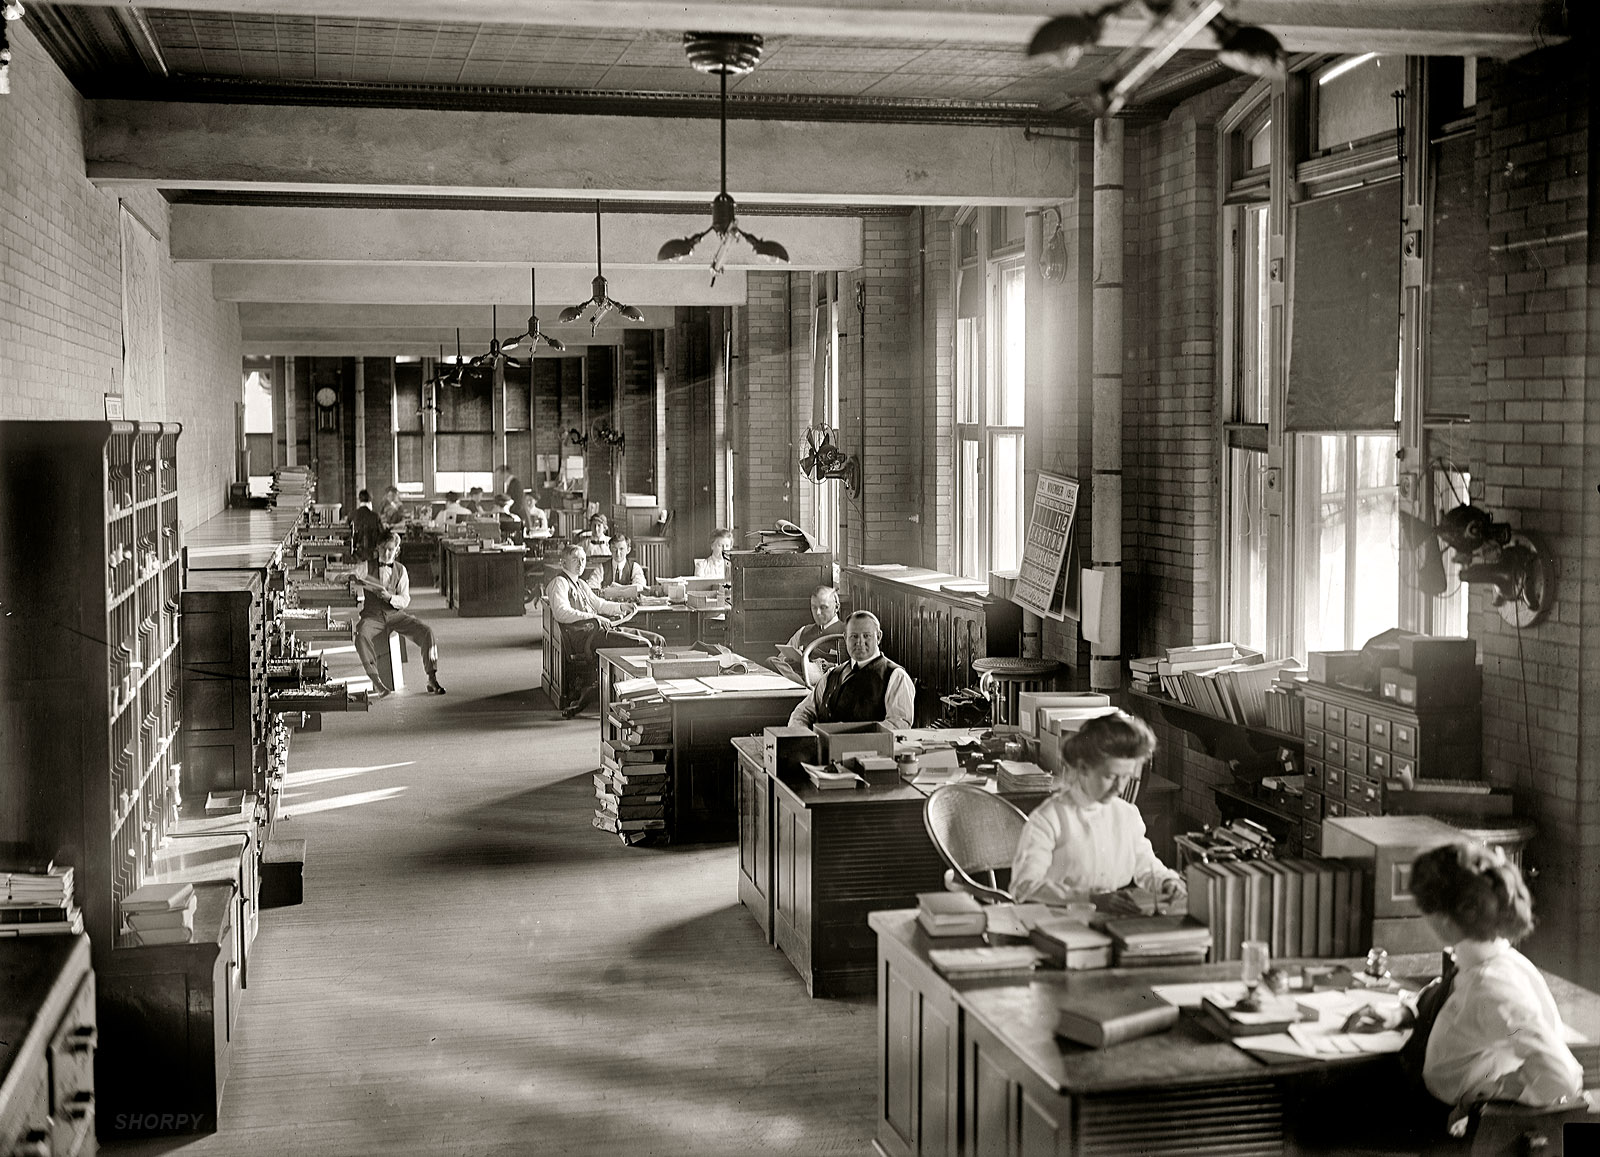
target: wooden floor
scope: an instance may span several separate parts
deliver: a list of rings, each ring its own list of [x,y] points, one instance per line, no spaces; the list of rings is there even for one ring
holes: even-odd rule
[[[538,619],[456,619],[435,595],[422,594],[415,609],[438,630],[447,697],[426,696],[415,652],[405,671],[411,689],[360,714],[326,716],[323,732],[297,734],[291,747],[288,811],[277,833],[308,840],[305,904],[263,913],[217,1134],[206,1137],[102,1146],[105,1153],[280,1154],[808,1154],[869,1152],[874,1112],[875,1002],[809,1000],[798,977],[737,903],[734,845],[631,849],[589,826],[599,727],[593,716],[564,723],[539,694]],[[348,654],[331,660],[336,673],[359,669]]]

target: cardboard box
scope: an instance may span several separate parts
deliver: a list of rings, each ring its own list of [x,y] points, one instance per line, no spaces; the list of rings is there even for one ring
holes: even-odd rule
[[[765,727],[763,731],[763,760],[766,771],[782,778],[804,778],[805,773],[800,766],[801,762],[816,764],[820,762],[819,755],[820,746],[818,736],[809,727],[786,725]]]
[[[1477,642],[1471,638],[1422,636],[1403,637],[1399,644],[1398,665],[1403,669],[1423,676],[1438,675],[1448,677],[1465,675],[1477,665]]]
[[[893,758],[879,755],[859,756],[849,762],[850,769],[856,771],[869,786],[894,786],[900,782],[898,764]]]
[[[1330,817],[1323,822],[1321,855],[1360,863],[1367,866],[1373,889],[1372,915],[1377,920],[1399,917],[1421,917],[1421,912],[1410,890],[1411,868],[1416,857],[1428,849],[1462,838],[1462,834],[1456,827],[1432,817],[1394,815],[1378,817]]]
[[[1018,726],[1025,734],[1037,735],[1037,710],[1046,707],[1105,707],[1110,705],[1109,696],[1100,693],[1084,692],[1042,692],[1024,691],[1018,693]]]
[[[892,730],[881,722],[861,722],[857,723],[818,723],[814,729],[820,743],[820,762],[833,763],[850,754],[865,753],[892,757],[894,753],[894,735]]]
[[[1309,653],[1307,667],[1308,678],[1313,682],[1325,684],[1338,684],[1348,679],[1360,683],[1364,681],[1366,659],[1361,651],[1314,651]]]

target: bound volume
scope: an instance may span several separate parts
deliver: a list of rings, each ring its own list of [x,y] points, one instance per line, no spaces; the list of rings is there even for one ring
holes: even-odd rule
[[[1056,1030],[1057,1035],[1094,1048],[1108,1047],[1126,1041],[1168,1030],[1178,1019],[1179,1008],[1162,1000],[1147,988],[1094,992],[1065,998],[1060,1006]]]

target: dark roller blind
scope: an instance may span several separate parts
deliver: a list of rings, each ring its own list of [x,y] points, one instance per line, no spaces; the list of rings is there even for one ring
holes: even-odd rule
[[[1295,430],[1357,430],[1393,426],[1398,353],[1398,282],[1401,235],[1401,183],[1391,181],[1306,202],[1295,208],[1293,307],[1286,426]]]
[[[1473,138],[1469,135],[1450,139],[1437,146],[1436,158],[1431,267],[1428,290],[1428,327],[1424,410],[1427,417],[1462,416],[1469,414],[1474,346],[1473,307],[1486,301],[1488,244],[1487,223],[1477,208]]]
[[[984,293],[985,281],[984,272],[981,266],[960,270],[958,281],[957,306],[957,316],[963,318],[982,318],[984,314]]]

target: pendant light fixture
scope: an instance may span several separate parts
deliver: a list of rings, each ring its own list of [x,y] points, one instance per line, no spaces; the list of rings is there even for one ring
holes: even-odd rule
[[[712,287],[724,268],[730,246],[742,241],[758,259],[767,262],[788,264],[790,255],[782,244],[756,237],[742,230],[736,221],[736,204],[727,191],[727,79],[729,75],[743,75],[751,71],[760,59],[763,43],[762,37],[750,34],[688,32],[684,36],[684,50],[691,64],[698,72],[718,74],[720,83],[720,192],[711,203],[712,225],[698,233],[668,241],[659,249],[657,261],[709,260]]]
[[[520,367],[520,362],[509,356],[506,349],[499,341],[497,335],[497,306],[492,304],[491,340],[489,348],[486,352],[473,358],[470,364],[473,369],[482,368],[494,369],[498,362]]]
[[[628,320],[639,322],[645,320],[642,312],[634,307],[614,301],[609,295],[606,279],[603,275],[601,236],[601,202],[596,201],[596,227],[597,273],[592,282],[592,294],[589,300],[563,310],[559,317],[560,322],[566,324],[579,321],[590,306],[594,307],[595,311],[591,318],[591,335],[596,335],[600,321],[609,313],[615,311]]]
[[[464,375],[467,365],[461,351],[460,330],[457,326],[456,336],[457,352],[455,356],[452,370],[447,373],[440,369],[427,383],[434,386],[445,385],[455,388],[460,388],[463,383]],[[441,348],[440,364],[444,361]]]
[[[565,345],[557,339],[542,334],[536,310],[536,274],[534,269],[530,266],[530,314],[525,332],[509,340],[500,347],[503,353],[515,352],[530,355],[542,344],[557,352],[564,351]]]

